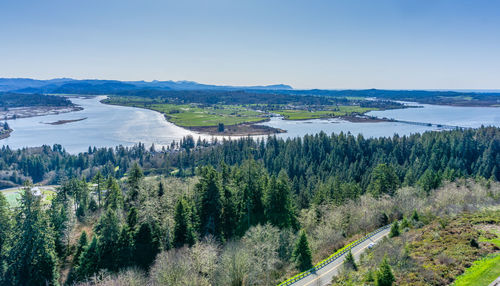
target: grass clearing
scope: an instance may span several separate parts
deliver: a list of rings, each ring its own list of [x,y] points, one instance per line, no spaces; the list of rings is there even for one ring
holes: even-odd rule
[[[167,117],[170,122],[182,127],[195,127],[218,126],[219,122],[225,125],[235,125],[245,123],[253,123],[263,121],[269,118],[267,114],[253,110],[237,105],[226,105],[220,104],[207,106],[198,104],[181,104],[159,103],[143,98],[126,97],[122,98],[113,97],[105,101],[106,103],[125,106],[145,108],[157,111],[162,113]]]
[[[24,189],[24,187],[16,187],[18,188],[13,188],[1,190],[2,194],[5,196],[7,201],[11,207],[15,207],[19,206],[19,200],[21,197],[21,193]],[[43,204],[49,204],[54,199],[56,195],[55,186],[36,186],[32,189],[37,193],[43,195]]]
[[[302,120],[324,118],[328,118],[340,116],[346,116],[356,114],[363,114],[370,111],[377,110],[379,109],[375,108],[371,108],[356,106],[350,106],[331,106],[327,107],[326,106],[327,110],[320,110],[316,111],[312,110],[279,110],[275,112],[281,115],[288,120]]]
[[[493,281],[500,276],[500,252],[486,257],[473,263],[473,265],[465,271],[465,273],[458,277],[452,285],[457,286],[483,286],[487,286]]]

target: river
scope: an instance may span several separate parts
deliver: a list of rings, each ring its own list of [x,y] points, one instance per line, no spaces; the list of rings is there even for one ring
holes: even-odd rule
[[[14,130],[9,138],[0,141],[0,145],[8,145],[12,148],[17,148],[56,144],[61,144],[70,154],[88,150],[88,146],[105,147],[113,147],[118,145],[131,146],[140,142],[145,143],[147,147],[153,143],[158,147],[169,145],[173,140],[178,141],[184,136],[191,135],[195,137],[210,140],[213,136],[195,133],[177,126],[165,120],[159,112],[138,108],[107,105],[98,102],[105,97],[100,96],[95,98],[70,98],[76,104],[82,106],[85,110],[62,114],[9,120],[9,124]],[[287,130],[287,133],[278,134],[277,137],[286,138],[318,133],[322,131],[328,134],[332,133],[349,132],[356,135],[361,134],[366,137],[391,136],[395,134],[404,135],[432,130],[440,130],[435,126],[423,126],[396,122],[354,123],[343,121],[337,119],[319,120],[289,121],[274,116],[270,121],[262,124]],[[466,127],[478,127],[482,125],[489,125],[500,126],[500,108],[436,106],[424,104],[422,108],[415,108],[370,112],[369,115],[407,121],[426,122],[436,124],[456,125]],[[85,120],[58,125],[45,124],[62,120],[72,120],[86,118]]]

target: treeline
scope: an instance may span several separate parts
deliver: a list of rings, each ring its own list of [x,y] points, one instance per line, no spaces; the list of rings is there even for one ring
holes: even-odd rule
[[[494,92],[444,91],[416,90],[382,90],[378,89],[356,90],[322,90],[314,89],[312,90],[278,90],[273,92],[278,94],[291,95],[312,95],[330,97],[351,97],[374,98],[389,100],[396,100],[409,101],[430,104],[455,105],[464,106],[494,106],[500,102],[500,93]]]
[[[238,165],[252,157],[272,175],[277,175],[283,170],[290,179],[292,191],[298,199],[300,207],[305,207],[314,200],[318,202],[328,200],[343,201],[346,193],[353,192],[361,195],[371,188],[372,192],[389,193],[399,186],[419,184],[426,190],[438,186],[441,180],[464,176],[479,176],[500,180],[500,128],[485,127],[476,129],[430,132],[401,137],[396,135],[391,138],[365,138],[342,133],[330,136],[323,133],[285,140],[270,137],[265,140],[254,140],[250,138],[220,142],[215,145],[188,137],[164,151],[155,151],[147,148],[142,144],[129,148],[120,146],[115,148],[89,148],[88,152],[72,155],[66,153],[60,145],[48,146],[32,149],[11,150],[7,147],[0,148],[0,169],[9,173],[8,177],[4,171],[2,180],[14,182],[25,176],[31,177],[34,182],[46,180],[56,183],[64,178],[81,177],[91,178],[100,170],[103,175],[118,178],[124,175],[134,161],[138,162],[146,173],[171,174],[178,176],[194,175],[198,166],[211,165],[218,168],[221,161],[231,166]],[[391,180],[391,187],[387,189],[379,188],[377,180]]]
[[[347,193],[360,194],[370,191],[377,194],[394,192],[397,187],[418,184],[425,190],[437,187],[443,179],[452,180],[457,177],[468,176],[480,176],[496,180],[500,179],[500,129],[491,127],[477,129],[431,132],[400,137],[366,139],[362,137],[343,134],[329,136],[323,133],[312,136],[283,140],[272,137],[264,141],[257,142],[250,139],[243,139],[236,141],[230,141],[212,148],[193,153],[194,158],[190,161],[203,165],[209,164],[216,166],[222,161],[230,165],[238,165],[250,157],[261,162],[264,168],[276,176],[283,169],[290,179],[293,191],[301,207],[305,207],[312,201],[320,202],[326,200],[343,201]],[[180,159],[180,164],[186,166],[190,164],[189,155]]]
[[[0,109],[9,108],[31,106],[54,106],[58,107],[69,106],[73,106],[71,101],[65,97],[51,95],[39,94],[31,94],[13,93],[7,92],[9,93],[0,93]]]
[[[228,104],[232,105],[255,104],[289,104],[291,103],[307,105],[330,105],[333,101],[325,97],[316,96],[288,95],[263,92],[258,92],[250,90],[233,90],[229,91],[219,90],[151,90],[133,90],[118,92],[117,96],[137,97],[151,99],[156,103],[163,103],[184,104],[188,103],[211,104]]]

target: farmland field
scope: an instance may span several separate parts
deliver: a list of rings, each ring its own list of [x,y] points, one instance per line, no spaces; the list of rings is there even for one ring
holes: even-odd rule
[[[331,107],[327,110],[321,110],[317,111],[311,110],[279,110],[275,112],[281,115],[286,119],[289,120],[301,120],[322,118],[326,118],[342,116],[346,116],[356,114],[363,114],[370,111],[379,110],[376,108],[369,108],[357,106],[339,106],[335,107]]]

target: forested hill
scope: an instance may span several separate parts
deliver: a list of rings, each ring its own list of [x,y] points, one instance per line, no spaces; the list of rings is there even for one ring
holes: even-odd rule
[[[71,101],[65,97],[51,95],[37,94],[32,94],[10,93],[11,92],[3,93],[0,92],[0,108],[12,108],[16,107],[37,106],[47,106],[60,107],[73,106]]]
[[[176,95],[181,98],[193,96],[210,97],[216,92],[227,99],[232,97],[232,92],[246,92],[248,96],[256,97],[256,94],[271,96],[278,98],[285,97],[293,98],[298,96],[303,97],[311,97],[348,98],[352,99],[357,98],[376,98],[384,100],[402,100],[422,103],[464,106],[500,106],[500,91],[494,91],[481,92],[477,91],[405,90],[386,90],[376,89],[354,90],[327,90],[323,89],[297,90],[288,85],[278,84],[263,86],[222,86],[205,84],[189,81],[134,81],[100,80],[93,79],[79,80],[66,78],[46,80],[0,78],[0,92],[67,94],[104,95],[122,95],[148,97],[158,96],[163,97],[172,97]],[[202,102],[190,100],[186,102]],[[228,102],[228,104],[236,104],[236,102]]]

